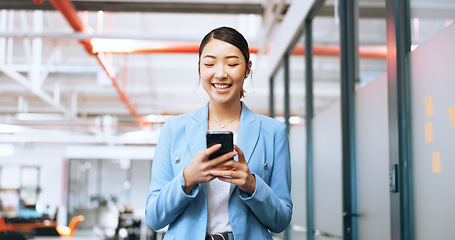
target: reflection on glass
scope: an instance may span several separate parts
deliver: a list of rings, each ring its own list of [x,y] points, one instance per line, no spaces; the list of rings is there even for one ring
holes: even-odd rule
[[[443,29],[447,27],[455,21],[455,4],[453,0],[410,0],[411,10],[411,39],[413,45],[418,45],[426,41],[439,32]]]
[[[361,18],[358,25],[359,43],[359,81],[356,85],[356,89],[363,87],[372,81],[377,78],[387,70],[386,57],[386,23],[385,18],[367,18],[369,19]]]

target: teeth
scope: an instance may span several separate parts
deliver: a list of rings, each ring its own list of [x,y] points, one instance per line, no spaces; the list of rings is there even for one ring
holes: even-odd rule
[[[216,87],[215,88],[221,89],[225,89],[229,87],[231,85],[225,84],[212,84]]]

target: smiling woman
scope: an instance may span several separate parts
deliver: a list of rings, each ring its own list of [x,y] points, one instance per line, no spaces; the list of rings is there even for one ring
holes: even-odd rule
[[[221,104],[233,101],[239,102],[243,94],[243,84],[245,79],[249,72],[249,66],[251,66],[251,62],[246,60],[239,49],[232,45],[223,41],[214,39],[207,44],[205,46],[201,56],[201,62],[199,65],[199,69],[202,86],[209,95],[213,104]]]
[[[201,85],[210,97],[208,104],[199,110],[168,119],[163,127],[156,147],[152,169],[152,176],[146,208],[146,219],[150,226],[156,230],[169,226],[164,239],[234,239],[238,240],[249,239],[271,239],[271,232],[282,232],[290,223],[292,212],[292,203],[290,197],[290,159],[288,138],[285,125],[273,119],[251,112],[242,101],[244,80],[250,73],[252,64],[249,58],[249,50],[247,40],[234,28],[222,27],[213,30],[204,37],[200,46],[198,67]],[[229,131],[233,133],[234,149],[226,154],[209,160],[209,156],[221,148],[221,143],[206,148],[205,135],[207,131]]]

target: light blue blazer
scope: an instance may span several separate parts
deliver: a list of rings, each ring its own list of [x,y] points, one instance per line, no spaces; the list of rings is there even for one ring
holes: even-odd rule
[[[244,153],[251,172],[256,176],[256,185],[255,192],[250,196],[231,183],[228,205],[228,213],[235,240],[272,239],[270,232],[280,232],[286,229],[291,220],[293,205],[290,197],[291,181],[289,144],[285,124],[268,117],[251,112],[242,101],[242,110],[237,138],[237,144]],[[151,179],[145,214],[147,222],[153,229],[157,230],[169,225],[164,240],[179,239],[204,240],[206,235],[207,221],[207,183],[197,184],[188,196],[183,190],[185,185],[183,172],[197,152],[206,148],[206,142],[205,135],[208,129],[208,105],[196,111],[168,119],[162,128],[153,160]]]

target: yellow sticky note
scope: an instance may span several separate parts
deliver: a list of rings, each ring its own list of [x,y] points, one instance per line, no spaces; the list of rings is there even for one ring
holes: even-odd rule
[[[428,142],[432,142],[433,140],[433,139],[432,122],[430,122],[425,124],[425,141]]]
[[[425,102],[425,112],[427,117],[433,115],[433,109],[432,98],[431,96],[424,98]]]
[[[451,107],[448,109],[449,113],[450,124],[451,128],[455,128],[455,106]]]
[[[433,166],[433,172],[438,173],[441,171],[441,167],[440,154],[439,152],[435,152],[432,154]]]

